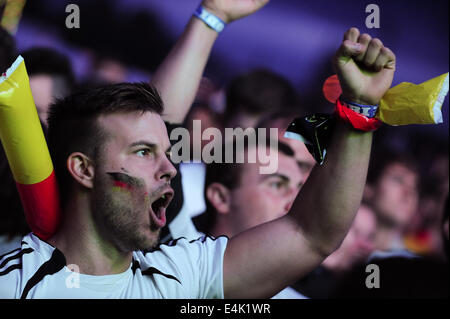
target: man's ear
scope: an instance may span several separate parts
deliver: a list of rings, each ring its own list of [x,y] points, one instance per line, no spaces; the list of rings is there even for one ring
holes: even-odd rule
[[[67,160],[67,166],[68,170],[74,179],[79,183],[87,188],[93,188],[94,170],[94,166],[92,161],[89,157],[82,153],[78,152],[73,152],[75,153],[70,154]]]
[[[229,213],[230,209],[230,192],[228,188],[222,184],[218,183],[213,183],[208,186],[206,191],[206,195],[207,199],[217,212],[221,214],[225,214]]]

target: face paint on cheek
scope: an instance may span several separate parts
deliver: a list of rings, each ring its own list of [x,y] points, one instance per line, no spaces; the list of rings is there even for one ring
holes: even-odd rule
[[[119,192],[131,195],[138,193],[142,193],[144,188],[145,183],[141,178],[133,177],[127,174],[115,172],[108,172],[107,174],[111,177],[113,184],[112,191]]]
[[[127,174],[115,172],[108,172],[107,174],[112,178],[113,184],[112,191],[119,195],[117,196],[124,195],[127,197],[121,199],[133,204],[135,209],[140,210],[148,211],[151,205],[150,198],[148,191],[146,191],[145,182],[143,179],[131,176]]]
[[[132,191],[132,187],[129,185],[123,182],[118,181],[114,181],[113,191],[124,191],[130,193]]]

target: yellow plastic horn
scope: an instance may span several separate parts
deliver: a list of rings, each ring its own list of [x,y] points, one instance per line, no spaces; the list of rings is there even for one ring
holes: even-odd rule
[[[24,209],[28,224],[33,232],[43,239],[49,238],[56,230],[60,221],[59,194],[52,162],[33,99],[23,58],[19,56],[13,64],[0,79],[0,139],[3,145]]]
[[[438,124],[443,122],[442,111],[442,106],[445,98],[449,90],[449,74],[448,72],[420,84],[415,84],[407,82],[403,82],[394,87],[390,88],[381,99],[376,117],[383,122],[390,125],[429,124]],[[331,75],[325,82],[323,86],[323,93],[326,99],[332,103],[336,102],[342,92],[337,75]]]

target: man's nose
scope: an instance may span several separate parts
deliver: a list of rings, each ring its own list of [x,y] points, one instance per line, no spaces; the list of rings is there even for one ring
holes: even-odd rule
[[[417,195],[417,188],[413,185],[405,185],[404,188],[404,195],[405,197],[414,199]]]
[[[166,157],[163,158],[160,168],[158,171],[157,176],[156,175],[157,180],[165,179],[167,183],[168,182],[176,176],[177,172],[177,171],[171,161]]]
[[[286,194],[288,199],[286,205],[285,203],[284,209],[285,213],[288,213],[291,209],[300,189],[293,187],[291,188],[290,188],[287,194]]]
[[[289,212],[292,207],[294,200],[291,200],[287,203],[286,204],[284,208],[284,212],[287,213]]]

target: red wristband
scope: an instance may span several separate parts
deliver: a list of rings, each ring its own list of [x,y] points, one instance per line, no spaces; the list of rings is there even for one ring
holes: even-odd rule
[[[339,118],[350,124],[357,130],[364,131],[368,132],[377,130],[383,123],[379,120],[375,118],[369,118],[362,114],[356,112],[347,107],[346,103],[337,98],[336,102],[335,115]]]

